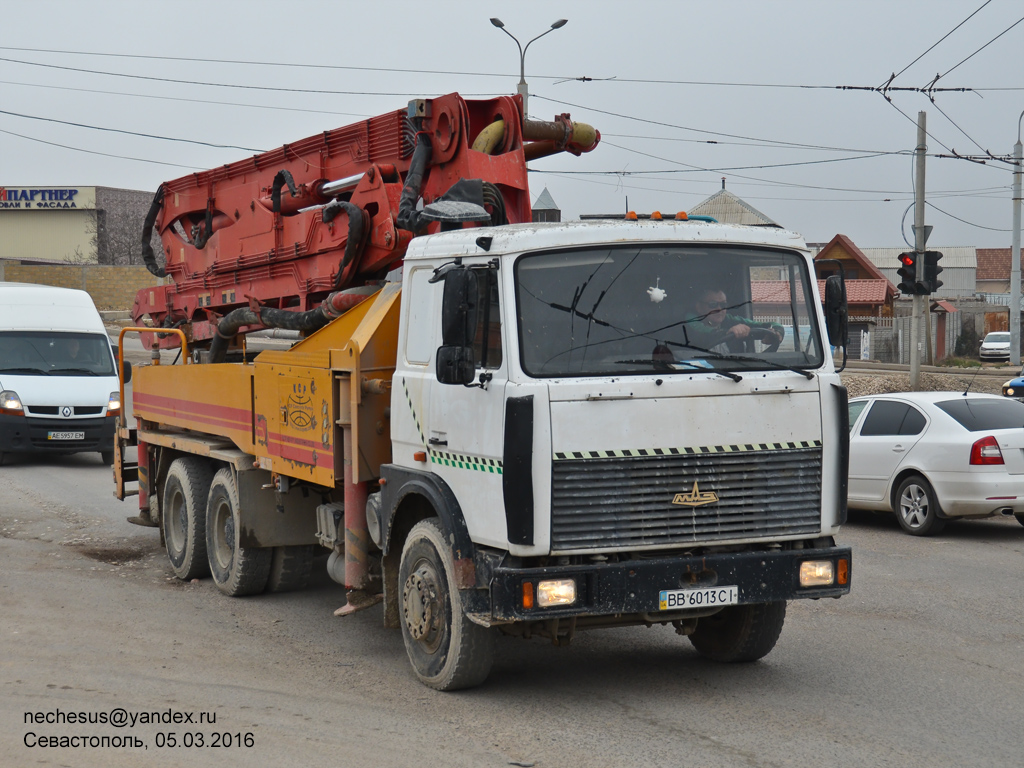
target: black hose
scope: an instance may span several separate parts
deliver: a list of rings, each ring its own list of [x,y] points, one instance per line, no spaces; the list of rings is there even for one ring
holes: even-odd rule
[[[192,245],[197,249],[203,250],[213,233],[212,218],[212,201],[208,201],[203,228],[196,227],[194,228]]]
[[[280,200],[282,186],[286,183],[292,197],[296,197],[298,193],[291,173],[287,170],[283,169],[276,174],[272,183],[272,190],[271,194],[272,202],[272,209],[274,213],[280,212],[281,206]]]
[[[347,241],[343,257],[339,264],[338,272],[334,280],[333,289],[337,290],[341,287],[344,271],[362,250],[364,229],[365,224],[363,211],[357,206],[346,201],[334,200],[325,206],[322,210],[322,219],[325,223],[329,223],[342,211],[348,214],[349,221]]]
[[[239,329],[247,325],[262,325],[266,327],[300,331],[314,331],[326,324],[330,318],[325,312],[322,305],[303,313],[267,307],[261,307],[258,312],[246,307],[239,308],[230,312],[220,320],[210,346],[209,363],[220,363],[224,361],[230,342],[237,333]]]
[[[418,234],[426,226],[427,222],[421,222],[420,213],[415,209],[420,198],[424,175],[432,155],[432,143],[426,134],[420,133],[417,138],[417,142],[400,198],[399,210],[396,219],[396,223],[399,228]]]
[[[166,277],[166,269],[157,263],[151,244],[153,229],[156,218],[162,206],[164,195],[164,189],[161,184],[157,190],[145,219],[141,239],[143,260],[148,270],[154,275],[161,278]]]

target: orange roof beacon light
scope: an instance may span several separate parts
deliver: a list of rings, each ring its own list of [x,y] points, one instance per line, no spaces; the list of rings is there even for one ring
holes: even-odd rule
[[[657,220],[659,221],[663,219],[662,215],[660,211],[653,211],[650,216],[651,220]]]
[[[684,211],[680,211],[676,213],[675,218],[676,220],[685,221],[689,220],[688,214]]]
[[[630,221],[637,221],[638,217],[635,211],[628,211],[625,216],[625,220]]]

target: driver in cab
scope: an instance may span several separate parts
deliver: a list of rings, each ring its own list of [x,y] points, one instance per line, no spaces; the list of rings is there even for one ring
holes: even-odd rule
[[[754,321],[744,317],[728,314],[728,305],[725,293],[717,288],[708,288],[700,293],[695,304],[695,314],[687,319],[684,325],[688,338],[688,343],[700,348],[718,353],[727,354],[731,351],[743,351],[744,344],[748,338],[756,338],[771,346],[781,343],[784,337],[784,328],[776,323]]]

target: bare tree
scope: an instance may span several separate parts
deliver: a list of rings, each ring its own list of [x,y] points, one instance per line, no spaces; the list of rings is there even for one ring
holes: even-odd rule
[[[129,265],[142,264],[141,237],[144,221],[151,204],[153,192],[97,187],[96,194],[98,246],[98,263],[112,265]],[[160,252],[161,246],[157,237],[154,242],[156,252]]]

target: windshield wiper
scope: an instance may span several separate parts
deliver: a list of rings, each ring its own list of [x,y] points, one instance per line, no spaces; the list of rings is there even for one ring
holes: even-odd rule
[[[31,367],[11,367],[9,368],[4,368],[0,369],[0,373],[28,374],[49,375],[48,371],[42,369]]]
[[[689,361],[675,360],[670,361],[666,360],[657,360],[628,359],[615,361],[616,364],[650,365],[657,369],[672,372],[677,372],[675,366],[686,365],[691,369],[700,372],[714,373],[732,380],[736,382],[742,381],[743,377],[735,373],[719,368],[708,366],[703,366]]]
[[[61,368],[59,369],[55,369],[51,371],[51,375],[68,374],[82,374],[92,376],[100,375],[93,370],[85,368]]]
[[[786,370],[803,375],[809,380],[813,380],[814,374],[810,370],[778,363],[761,358],[741,355],[720,353],[698,346],[668,341],[666,344],[676,347],[698,351],[710,358],[716,360],[732,360],[740,362],[748,362],[763,365],[774,370]]]

